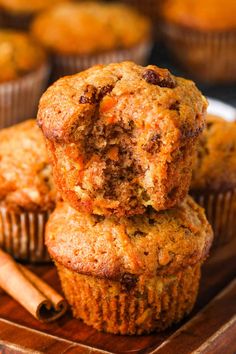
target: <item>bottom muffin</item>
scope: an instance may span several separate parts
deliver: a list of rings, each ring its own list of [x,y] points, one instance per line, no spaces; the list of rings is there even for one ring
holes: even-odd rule
[[[112,333],[129,335],[147,333],[162,330],[179,321],[190,312],[194,305],[198,291],[201,265],[207,255],[212,242],[212,230],[205,217],[203,210],[188,196],[185,201],[178,207],[169,211],[157,212],[152,209],[147,209],[146,214],[120,218],[112,217],[107,218],[79,213],[65,203],[60,203],[51,216],[47,225],[46,236],[46,242],[49,253],[56,263],[64,292],[75,317],[81,319],[98,330]]]

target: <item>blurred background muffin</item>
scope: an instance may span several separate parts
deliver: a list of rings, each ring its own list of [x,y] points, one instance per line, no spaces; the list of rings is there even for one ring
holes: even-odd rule
[[[46,55],[43,49],[31,38],[26,33],[10,30],[1,29],[0,32],[0,128],[2,128],[18,122],[24,119],[27,117],[35,115],[39,98],[46,85],[48,78],[48,68],[46,60]]]
[[[36,125],[36,121],[32,119],[6,129],[0,130],[0,233],[0,246],[11,254],[17,259],[26,261],[37,262],[50,261],[44,243],[44,237],[45,225],[49,215],[55,206],[56,196],[51,174],[51,167],[49,163],[43,136],[40,130]]]
[[[235,236],[236,224],[236,122],[228,122],[221,118],[208,115],[206,128],[200,140],[198,151],[193,173],[191,188],[191,193],[197,202],[205,208],[207,217],[213,227],[214,233],[214,245],[220,245],[228,242]]]
[[[121,4],[115,3],[114,4],[89,2],[81,3],[67,3],[55,6],[37,16],[32,25],[32,34],[52,55],[54,75],[58,77],[63,75],[75,73],[96,64],[115,62],[126,60],[132,60],[138,63],[142,63],[146,61],[150,52],[151,43],[150,42],[150,21],[145,17],[138,13],[133,9]]]
[[[226,1],[222,0],[165,0],[162,5],[162,31],[164,35],[165,42],[168,48],[179,62],[184,70],[192,77],[200,81],[210,83],[227,83],[236,81],[236,67],[235,63],[236,53],[236,19],[235,15],[236,9],[236,0],[230,0]]]
[[[71,0],[0,0],[0,11],[2,20],[2,24],[7,27],[10,27],[20,29],[27,29],[31,21],[36,14],[45,9],[53,5],[62,2],[69,1]]]
[[[181,205],[169,211],[157,212],[149,207],[143,215],[119,218],[113,217],[106,218],[78,212],[65,203],[59,204],[51,216],[47,225],[46,234],[46,243],[50,254],[57,266],[63,290],[75,317],[81,319],[87,324],[101,331],[127,335],[148,333],[162,330],[179,321],[192,310],[197,296],[201,272],[201,266],[208,254],[212,241],[212,230],[206,219],[204,211],[188,196]]]

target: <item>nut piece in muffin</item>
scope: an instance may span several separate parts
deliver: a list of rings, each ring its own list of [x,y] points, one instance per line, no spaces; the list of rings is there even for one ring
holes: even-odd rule
[[[198,202],[205,208],[208,219],[213,227],[215,235],[215,246],[230,241],[232,237],[235,237],[236,217],[236,122],[230,122],[218,117],[208,115],[206,128],[200,140],[196,160],[194,166],[191,187],[191,193]]]
[[[132,60],[140,64],[146,63],[151,47],[150,33],[151,25],[149,19],[138,13],[133,9],[123,4],[116,3],[94,2],[83,2],[81,3],[67,3],[56,6],[38,16],[34,21],[32,25],[32,35],[46,48],[51,52],[53,63],[53,77],[56,78],[67,75],[76,73],[97,64],[108,64],[112,62],[119,62],[127,60]]]
[[[1,238],[0,245],[17,258],[32,261],[42,261],[48,259],[44,245],[44,232],[45,224],[49,214],[55,206],[56,198],[56,192],[52,181],[51,168],[49,164],[43,136],[40,130],[37,126],[35,120],[29,120],[17,125],[0,131],[0,228]]]
[[[174,77],[168,70],[152,66],[142,67],[130,62],[104,66],[96,66],[79,74],[61,79],[51,86],[41,98],[38,114],[38,123],[44,133],[53,166],[55,183],[66,201],[79,211],[104,215],[116,214],[120,216],[142,213],[148,205],[158,210],[168,209],[183,200],[189,187],[196,142],[204,126],[205,120],[206,101],[193,82]]]
[[[59,204],[51,216],[47,225],[46,236],[46,243],[50,254],[57,266],[65,295],[71,306],[74,316],[83,320],[86,324],[91,325],[98,330],[114,333],[125,334],[142,334],[164,329],[174,323],[179,321],[190,312],[194,304],[198,291],[201,266],[208,253],[212,240],[212,230],[206,219],[204,211],[188,196],[180,206],[168,211],[158,212],[149,207],[143,215],[119,218],[113,216],[108,218],[80,213],[75,210],[65,203]]]
[[[44,50],[31,38],[26,34],[22,32],[10,30],[2,29],[0,32],[0,83],[16,79],[36,70],[42,66],[45,62],[46,58]]]
[[[163,25],[162,27],[166,45],[186,71],[193,77],[203,82],[213,83],[232,82],[236,81],[236,67],[235,63],[236,51],[236,19],[235,15],[236,9],[236,0],[230,0],[226,1],[222,0],[165,0],[162,5],[162,11]]]

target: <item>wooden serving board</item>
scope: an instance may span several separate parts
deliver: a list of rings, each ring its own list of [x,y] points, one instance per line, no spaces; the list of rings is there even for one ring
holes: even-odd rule
[[[185,354],[189,353],[220,354],[236,354],[236,239],[232,243],[213,251],[204,266],[200,290],[196,306],[190,316],[181,323],[165,332],[146,336],[119,336],[100,333],[85,325],[81,321],[73,319],[70,312],[55,323],[49,324],[43,324],[37,321],[18,304],[6,294],[0,292],[0,353],[35,353],[66,354],[109,353],[130,353]],[[60,286],[54,266],[39,266],[30,268],[38,274],[60,292]]]

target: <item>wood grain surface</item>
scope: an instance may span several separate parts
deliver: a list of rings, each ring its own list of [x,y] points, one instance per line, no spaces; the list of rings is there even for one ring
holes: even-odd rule
[[[186,354],[191,353],[218,354],[236,354],[236,239],[232,243],[213,251],[204,266],[200,290],[196,306],[190,316],[181,323],[164,332],[146,336],[118,336],[97,332],[92,328],[85,325],[80,321],[73,319],[70,312],[54,323],[44,324],[37,321],[5,293],[0,293],[0,353],[48,353],[57,354],[68,353],[72,354],[77,353],[131,353]],[[60,285],[54,266],[49,266],[29,267],[60,292]]]

